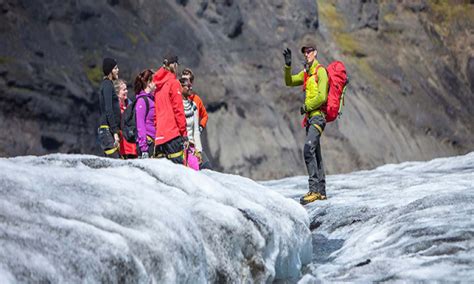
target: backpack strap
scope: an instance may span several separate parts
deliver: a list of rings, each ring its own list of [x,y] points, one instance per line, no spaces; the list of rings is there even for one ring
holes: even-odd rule
[[[316,66],[315,73],[316,74],[312,74],[306,71],[306,67],[304,73],[304,75],[303,90],[304,92],[306,89],[307,80],[311,77],[315,75],[317,76],[315,77],[316,83],[318,83],[318,79],[317,74],[319,68],[324,66],[320,65],[322,64],[319,64]]]
[[[148,114],[149,110],[149,103],[147,98],[149,98],[148,96],[144,96],[144,97],[137,98],[134,102],[133,108],[135,109],[135,106],[138,101],[138,99],[143,98],[146,105],[146,108],[145,119]]]
[[[317,73],[319,69],[319,68],[324,67],[320,64],[319,63],[316,67],[315,72],[316,73],[312,75],[316,75],[315,80],[317,84],[318,82],[318,78]]]
[[[148,96],[144,97],[146,106],[145,120],[147,116],[149,111],[149,103],[148,98],[149,98]]]

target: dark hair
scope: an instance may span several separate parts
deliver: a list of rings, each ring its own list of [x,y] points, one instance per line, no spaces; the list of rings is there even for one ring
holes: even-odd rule
[[[137,94],[144,90],[148,84],[152,79],[153,73],[154,72],[149,69],[145,69],[147,70],[144,70],[135,78],[134,87],[135,94]]]
[[[164,57],[163,62],[163,68],[175,74],[176,74],[177,71],[175,67],[174,63],[179,64],[177,56],[171,53],[169,53]]]
[[[175,74],[176,74],[176,70],[177,71],[174,65],[173,64],[177,62],[175,62],[171,63],[166,60],[164,60],[163,67],[164,69],[169,71]]]
[[[194,75],[191,69],[190,68],[186,68],[182,71],[181,76],[185,75],[189,75],[189,78],[191,82],[192,84],[194,80]]]

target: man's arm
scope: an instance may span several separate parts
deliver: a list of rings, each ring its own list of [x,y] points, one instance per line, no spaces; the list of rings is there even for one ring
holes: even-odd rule
[[[195,110],[193,118],[194,122],[193,124],[194,126],[193,134],[194,132],[194,140],[196,149],[198,152],[202,152],[202,144],[200,136],[199,123],[200,118],[199,116],[199,112],[196,112]]]
[[[120,123],[115,120],[115,117],[113,107],[113,101],[114,89],[113,85],[111,81],[106,81],[103,89],[103,95],[104,99],[105,111],[110,130],[112,133],[117,134],[119,131],[119,127],[118,123]]]
[[[208,119],[208,115],[205,107],[202,101],[198,95],[196,94],[195,93],[193,102],[194,101],[198,109],[199,117],[199,125],[203,127],[204,128],[206,128],[207,123]]]
[[[284,70],[285,82],[286,86],[299,86],[303,84],[304,80],[304,72],[303,70],[297,74],[296,75],[292,75],[291,72],[291,66],[289,66],[285,65]]]

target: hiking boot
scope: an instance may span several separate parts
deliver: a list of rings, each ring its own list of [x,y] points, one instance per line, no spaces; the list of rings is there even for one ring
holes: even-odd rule
[[[301,197],[300,199],[300,203],[303,205],[313,202],[317,200],[326,200],[327,198],[326,196],[316,192],[308,192],[308,193]]]

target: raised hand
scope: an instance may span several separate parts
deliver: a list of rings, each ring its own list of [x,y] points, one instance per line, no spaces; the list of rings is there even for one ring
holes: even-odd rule
[[[288,48],[283,51],[284,61],[285,59],[285,65],[290,66],[291,66],[291,50]]]

